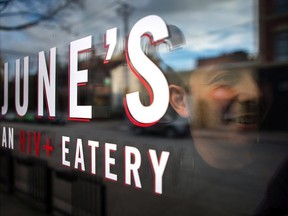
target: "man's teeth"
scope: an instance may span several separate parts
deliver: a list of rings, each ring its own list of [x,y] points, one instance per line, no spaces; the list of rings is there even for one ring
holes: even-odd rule
[[[242,124],[253,124],[257,121],[254,120],[256,119],[251,117],[249,118],[239,118],[235,119],[235,122]]]
[[[241,124],[253,124],[257,123],[257,119],[255,115],[243,116],[236,117],[230,114],[231,115],[227,114],[224,116],[224,120],[229,122],[233,122]]]

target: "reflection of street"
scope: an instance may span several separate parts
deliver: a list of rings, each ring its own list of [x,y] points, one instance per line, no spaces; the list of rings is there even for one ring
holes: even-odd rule
[[[19,150],[19,131],[22,130],[33,132],[34,131],[45,133],[52,138],[52,146],[54,146],[55,151],[51,153],[51,158],[44,157],[45,152],[41,152],[40,157],[47,159],[52,166],[58,169],[62,168],[61,163],[61,137],[64,136],[71,137],[71,148],[76,145],[75,141],[77,138],[82,139],[84,148],[84,156],[90,155],[90,148],[86,147],[87,140],[92,140],[99,141],[100,146],[107,142],[117,144],[120,148],[126,145],[131,145],[137,147],[140,151],[144,151],[149,148],[153,148],[160,151],[167,150],[171,150],[177,152],[186,152],[185,157],[189,157],[189,151],[191,151],[192,141],[190,136],[187,136],[175,138],[170,138],[165,136],[144,134],[138,135],[134,133],[125,121],[118,120],[102,121],[95,120],[87,123],[81,122],[70,122],[65,125],[35,124],[13,123],[9,122],[2,123],[1,126],[8,128],[14,128],[15,146],[13,153],[20,155]],[[275,133],[263,132],[259,134],[259,140],[260,144],[258,146],[261,152],[268,152],[265,156],[268,159],[274,155],[280,154],[281,155],[287,151],[287,143],[288,133]],[[212,140],[217,138],[214,132],[212,131],[199,130],[198,133],[211,139]],[[118,155],[120,160],[122,155]]]
[[[70,153],[66,157],[72,162],[74,159],[75,148],[77,139],[82,139],[86,170],[90,170],[90,161],[91,149],[87,145],[88,140],[99,141],[99,161],[102,163],[104,155],[104,149],[103,145],[106,143],[113,143],[118,145],[118,151],[115,156],[119,162],[117,162],[118,164],[123,162],[123,148],[128,145],[135,146],[146,157],[146,152],[149,147],[160,151],[173,149],[177,147],[183,149],[187,146],[191,146],[191,141],[190,137],[171,138],[159,135],[148,136],[150,134],[138,135],[134,133],[125,121],[118,120],[108,121],[98,121],[96,120],[88,123],[82,122],[70,122],[65,125],[35,124],[13,123],[3,123],[2,126],[8,128],[14,128],[15,144],[15,149],[14,153],[19,156],[30,156],[27,152],[23,154],[19,152],[19,131],[24,130],[28,132],[33,132],[35,131],[40,132],[45,135],[52,138],[52,146],[54,146],[54,150],[51,154],[51,157],[47,158],[44,151],[40,153],[40,157],[48,161],[50,165],[56,169],[69,169],[66,167],[62,166],[61,159],[62,159],[61,150],[61,140],[62,136],[70,137],[70,142],[68,145],[70,149]],[[33,136],[32,136],[31,143],[33,143]],[[26,133],[26,142],[28,138]],[[70,168],[73,169],[73,163]],[[34,156],[32,150],[32,156]]]
[[[116,137],[120,140],[136,139],[140,141],[148,142],[149,140],[153,140],[154,145],[163,144],[163,139],[167,143],[174,143],[180,140],[183,142],[191,143],[191,137],[178,137],[172,139],[168,137],[159,135],[148,135],[150,134],[138,135],[133,133],[125,121],[117,120],[98,120],[100,121],[94,120],[90,122],[69,122],[65,125],[38,124],[32,124],[5,122],[1,122],[1,127],[12,127],[18,129],[23,129],[33,131],[44,131],[54,133],[58,135],[62,135],[80,137],[86,137],[86,138],[98,136],[103,138],[108,137],[106,138]],[[270,142],[281,144],[287,143],[287,139],[288,135],[286,131],[280,132],[272,132],[266,131],[264,132],[260,132],[259,135],[261,142],[269,143]],[[199,130],[199,133],[212,137],[213,131]]]
[[[0,189],[0,215],[7,216],[5,215],[13,216],[22,215],[37,216],[48,215],[44,213],[43,213],[36,209],[28,205],[27,204],[26,202],[21,199],[14,196],[6,193],[4,192]]]
[[[223,180],[223,175],[215,175],[210,172],[204,172],[199,175],[197,181],[193,180],[194,167],[192,142],[191,137],[172,138],[156,135],[137,135],[132,132],[124,121],[117,120],[109,121],[100,121],[96,120],[88,123],[78,122],[69,122],[65,125],[10,123],[2,123],[1,127],[14,128],[15,142],[15,148],[12,154],[17,158],[29,158],[28,153],[19,152],[19,138],[18,134],[20,130],[41,132],[52,138],[52,145],[55,149],[50,158],[46,157],[45,152],[41,152],[40,157],[48,161],[48,165],[52,168],[52,175],[53,187],[52,192],[53,206],[63,211],[75,213],[84,207],[77,201],[79,197],[87,202],[92,199],[92,207],[96,202],[92,191],[106,191],[106,209],[109,215],[117,215],[122,212],[124,213],[119,215],[132,215],[137,212],[137,215],[154,215],[158,214],[165,215],[179,214],[185,215],[189,213],[197,215],[197,209],[190,209],[191,203],[195,203],[195,199],[191,197],[191,190],[197,185],[196,193],[200,204],[207,208],[207,200],[201,200],[201,195],[216,202],[209,203],[209,210],[216,211],[223,203],[235,214],[240,214],[242,209],[235,211],[239,206],[244,206],[248,200],[257,199],[260,192],[256,190],[261,182],[263,191],[265,190],[265,184],[269,178],[259,180],[260,176],[271,175],[275,165],[269,162],[275,160],[280,160],[283,155],[287,154],[287,133],[260,133],[260,144],[257,148],[258,152],[257,157],[266,162],[260,169],[252,167],[251,173],[255,178],[250,179],[240,178],[235,175],[231,175]],[[124,146],[134,146],[140,151],[142,158],[142,164],[139,172],[142,185],[142,189],[136,190],[133,185],[129,186],[124,184]],[[153,176],[147,155],[147,149],[155,149],[159,153],[166,150],[171,153],[163,179],[163,195],[157,197],[153,193]],[[115,159],[115,166],[111,171],[118,174],[118,182],[111,182],[103,177],[104,173],[104,147],[105,142],[117,144],[117,151],[112,154]],[[28,172],[30,163],[16,159],[15,164],[15,186],[24,192],[33,178]],[[85,172],[73,169],[74,164],[76,139],[82,139],[85,161]],[[90,175],[90,160],[91,150],[87,145],[88,140],[99,141],[99,149],[97,149],[97,172],[95,177]],[[61,161],[62,157],[61,140],[62,135],[71,138],[69,145],[70,151],[66,158],[72,163],[70,168],[63,166]],[[197,131],[212,140],[217,139],[212,131]],[[159,207],[144,209],[151,204]],[[31,170],[31,173],[37,175],[37,168]],[[103,201],[103,195],[99,194],[99,199]],[[223,196],[215,198],[216,194],[223,194]],[[16,206],[19,200],[13,198]],[[232,197],[226,205],[227,197]],[[252,192],[256,196],[250,196]],[[20,207],[25,204],[19,203]],[[9,194],[8,199],[12,199]]]

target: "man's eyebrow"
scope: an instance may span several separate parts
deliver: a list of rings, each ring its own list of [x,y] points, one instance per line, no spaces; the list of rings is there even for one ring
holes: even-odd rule
[[[230,73],[232,74],[233,72],[229,70],[218,69],[218,70],[216,69],[214,70],[205,71],[205,76],[208,78],[212,77],[210,76],[214,76],[216,75],[225,73],[226,74],[230,74]]]
[[[228,70],[219,69],[217,70],[218,69],[214,70],[205,71],[204,81],[206,84],[210,84],[211,81],[216,77],[221,75],[222,74],[228,75],[232,75],[236,77],[239,76],[239,73],[236,72],[238,71]]]
[[[217,70],[206,71],[208,72],[207,75],[211,75],[224,74],[233,74],[237,75],[239,71],[232,70],[218,69],[219,70],[215,69]]]

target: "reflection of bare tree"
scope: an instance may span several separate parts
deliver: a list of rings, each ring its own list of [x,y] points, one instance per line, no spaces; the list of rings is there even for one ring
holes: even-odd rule
[[[0,26],[0,30],[9,31],[22,30],[36,25],[44,21],[54,22],[57,23],[61,18],[65,16],[64,12],[66,13],[69,9],[78,8],[83,5],[84,1],[78,0],[51,0],[47,1],[39,0],[0,0],[0,17],[1,21]]]

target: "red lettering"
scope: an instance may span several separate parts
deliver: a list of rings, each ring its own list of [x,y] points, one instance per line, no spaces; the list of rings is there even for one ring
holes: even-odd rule
[[[36,156],[38,157],[40,153],[40,147],[41,133],[39,132],[34,132],[34,145]]]
[[[20,152],[24,152],[25,154],[26,150],[26,144],[25,140],[26,138],[26,134],[24,130],[20,130],[19,139],[20,148]]]
[[[32,150],[31,136],[31,133],[30,132],[26,133],[28,134],[28,154],[31,154]]]

